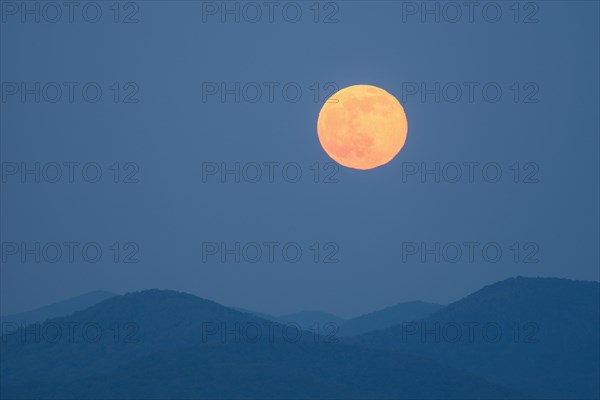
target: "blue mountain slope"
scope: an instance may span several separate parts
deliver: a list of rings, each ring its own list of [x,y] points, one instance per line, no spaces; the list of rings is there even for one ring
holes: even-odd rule
[[[399,351],[427,357],[445,364],[480,375],[489,380],[524,394],[542,398],[573,399],[598,398],[600,373],[600,283],[548,278],[523,278],[519,277],[506,280],[486,287],[422,320],[398,325],[387,329],[364,334],[354,341],[376,348]]]
[[[21,325],[25,325],[44,322],[47,319],[70,315],[76,311],[82,310],[116,295],[116,294],[105,291],[94,291],[71,298],[29,311],[0,317],[0,323],[2,323],[4,328],[3,333]]]
[[[444,307],[439,304],[430,303],[419,301],[407,302],[388,307],[378,311],[360,316],[347,321],[341,325],[338,334],[341,336],[350,336],[362,334],[370,331],[384,329],[402,323],[424,318]]]
[[[289,324],[295,324],[303,329],[312,331],[319,332],[331,325],[333,327],[340,327],[345,321],[345,320],[332,314],[325,312],[312,310],[308,310],[281,316],[277,318],[278,321]]]
[[[508,390],[477,377],[423,358],[398,353],[335,343],[335,338],[323,337],[277,324],[188,294],[169,291],[150,290],[112,298],[67,317],[52,319],[40,326],[41,338],[36,338],[31,326],[3,336],[0,350],[1,398],[220,398],[235,397],[258,398],[397,398],[509,398],[514,394]],[[54,327],[74,327],[56,338],[48,336]]]

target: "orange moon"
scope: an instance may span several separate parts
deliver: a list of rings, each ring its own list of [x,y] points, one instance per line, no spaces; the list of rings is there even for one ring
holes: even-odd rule
[[[318,137],[323,148],[330,157],[340,164],[347,167],[362,170],[369,170],[385,164],[392,160],[404,146],[408,128],[406,116],[403,107],[395,97],[383,89],[368,85],[355,85],[343,89],[335,93],[329,98],[320,111],[317,124]]]

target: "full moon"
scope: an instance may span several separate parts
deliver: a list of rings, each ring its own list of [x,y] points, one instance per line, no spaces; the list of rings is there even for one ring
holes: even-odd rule
[[[330,157],[340,164],[347,167],[362,170],[369,170],[385,164],[392,160],[404,146],[408,128],[406,116],[403,107],[395,97],[383,89],[368,85],[355,85],[343,89],[335,93],[329,98],[320,111],[317,124],[318,137],[323,148]]]

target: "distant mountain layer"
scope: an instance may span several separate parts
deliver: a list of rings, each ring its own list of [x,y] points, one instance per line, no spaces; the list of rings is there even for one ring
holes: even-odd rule
[[[370,331],[384,329],[404,322],[408,322],[424,318],[443,308],[442,305],[417,301],[412,302],[407,302],[396,305],[368,314],[357,317],[348,321],[341,325],[338,334],[341,336],[350,336],[362,334]]]
[[[596,282],[587,282],[545,278],[513,278],[486,287],[422,320],[395,326],[384,330],[367,333],[354,341],[373,348],[392,350],[423,356],[484,377],[489,380],[522,393],[545,399],[554,398],[566,399],[599,398],[600,357],[600,284]]]
[[[387,328],[405,322],[425,317],[444,306],[425,302],[415,301],[403,303],[348,320],[339,317],[332,314],[320,311],[303,311],[276,317],[268,314],[237,308],[233,308],[237,311],[254,315],[260,318],[288,325],[293,325],[302,329],[321,333],[325,332],[339,336],[349,336],[361,334],[369,331]],[[62,317],[84,309],[116,295],[110,292],[102,291],[95,291],[30,311],[6,316],[0,316],[0,323],[2,323],[2,332],[8,332],[24,325],[39,323],[51,318]]]
[[[421,319],[396,313],[401,305],[359,318],[371,324],[380,323],[373,316],[383,312],[385,325],[398,318],[411,320],[391,327],[343,338],[328,334],[320,335],[243,312],[188,294],[170,291],[151,290],[113,297],[65,317],[51,319],[38,326],[32,326],[3,335],[0,339],[0,398],[104,398],[270,398],[477,399],[481,398],[598,399],[600,368],[600,283],[542,278],[513,278],[486,287]],[[430,314],[431,309],[426,307],[419,312]]]
[[[284,315],[277,318],[277,320],[283,323],[299,325],[302,329],[319,332],[323,329],[327,329],[327,325],[331,325],[334,329],[343,324],[345,320],[332,314],[319,311],[303,311],[295,313]]]
[[[0,321],[3,326],[2,332],[6,332],[13,329],[18,326],[44,322],[47,319],[68,315],[76,311],[82,310],[100,302],[116,295],[116,294],[104,291],[94,291],[82,295],[26,312],[11,315],[1,316]]]
[[[276,321],[279,319],[278,318],[268,314],[254,311],[236,307],[230,307],[233,309],[239,312],[253,315],[263,319],[272,321]]]
[[[360,334],[375,330],[384,329],[402,323],[424,318],[444,307],[442,305],[417,301],[402,303],[392,306],[348,320],[339,317],[332,314],[320,311],[304,311],[276,317],[262,313],[240,309],[238,310],[287,325],[294,324],[306,330],[317,332],[326,333],[338,336],[351,336]]]
[[[511,391],[477,377],[423,358],[359,346],[336,343],[336,338],[322,337],[288,326],[283,326],[188,294],[169,291],[150,290],[111,298],[70,316],[49,320],[40,326],[38,333],[30,327],[3,336],[0,351],[1,398],[201,398],[402,398],[509,398],[514,395]]]

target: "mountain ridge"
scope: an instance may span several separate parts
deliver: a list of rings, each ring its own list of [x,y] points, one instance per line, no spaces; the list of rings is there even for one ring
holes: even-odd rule
[[[489,285],[455,302],[423,319],[364,334],[351,340],[371,347],[398,351],[423,356],[450,366],[483,376],[490,381],[536,397],[547,398],[594,398],[598,396],[600,369],[598,356],[600,352],[600,304],[600,283],[591,281],[578,281],[556,278],[535,278],[515,277]]]
[[[337,343],[336,338],[321,336],[277,324],[186,293],[153,289],[114,297],[68,316],[49,320],[40,325],[42,330],[52,326],[75,325],[73,335],[61,336],[58,340],[22,341],[23,335],[29,340],[32,328],[21,329],[2,337],[0,374],[2,379],[1,397],[20,398],[109,398],[122,397],[149,398],[164,397],[175,398],[203,397],[256,397],[295,398],[302,397],[329,398],[335,395],[387,398],[407,393],[416,398],[484,398],[513,397],[512,391],[478,377],[421,357]],[[115,327],[122,327],[128,322],[135,323],[134,335],[115,335]],[[82,326],[93,326],[107,334],[84,336]],[[262,336],[235,331],[240,328],[261,328]]]
[[[47,319],[65,316],[77,311],[82,310],[107,299],[118,295],[111,292],[100,290],[96,290],[62,300],[40,307],[23,312],[4,315],[0,316],[0,322],[4,327],[13,329],[20,325],[26,325],[43,322]],[[4,328],[2,332],[6,331]]]

